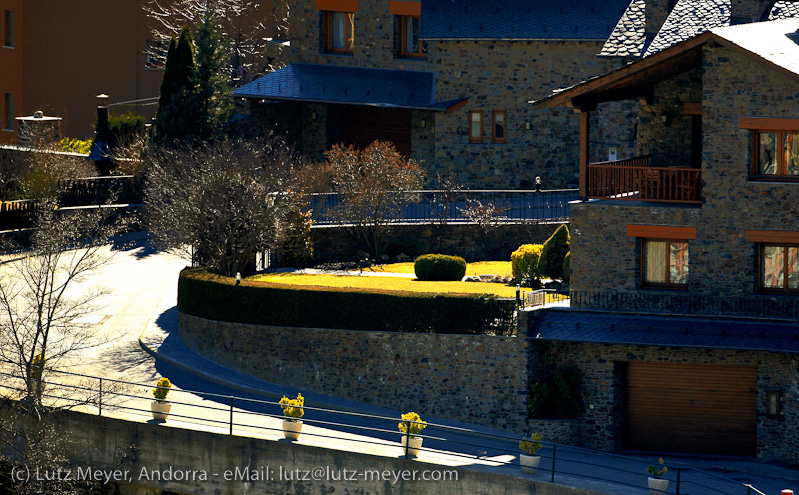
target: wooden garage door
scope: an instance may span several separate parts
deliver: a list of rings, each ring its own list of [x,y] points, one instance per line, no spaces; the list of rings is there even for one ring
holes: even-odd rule
[[[755,456],[756,442],[756,367],[626,362],[624,366],[623,421],[623,448],[632,450]]]
[[[411,150],[411,115],[410,110],[402,109],[389,109],[364,106],[345,106],[342,111],[341,130],[341,140],[346,144],[352,144],[362,149],[378,139],[392,142],[398,151],[405,156],[410,156]]]

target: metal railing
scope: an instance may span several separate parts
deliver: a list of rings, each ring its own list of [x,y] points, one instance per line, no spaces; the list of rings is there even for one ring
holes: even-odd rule
[[[571,290],[569,294],[571,308],[600,309],[606,310],[707,315],[778,317],[799,318],[799,298],[794,297],[758,295],[748,296],[713,296],[692,294],[605,291],[579,291]]]
[[[474,222],[474,215],[484,214],[490,208],[491,221],[507,223],[528,222],[563,222],[569,220],[569,202],[578,199],[578,189],[561,189],[557,190],[421,190],[408,193],[406,201],[399,214],[390,220],[399,223],[465,223]],[[336,215],[336,208],[347,199],[348,195],[339,193],[315,193],[310,195],[309,208],[312,212],[313,221],[317,225],[333,225],[347,222]]]
[[[273,420],[284,420],[283,415],[265,411],[280,410],[280,404],[274,401],[188,390],[171,389],[170,395],[190,396],[182,400],[169,400],[173,407],[168,417],[185,428],[200,427],[215,429],[224,434],[235,435],[247,428],[247,434],[278,435],[284,430],[275,422],[271,425],[263,423]],[[647,488],[647,467],[654,461],[606,452],[542,441],[541,462],[533,479],[574,485],[576,479],[598,481],[620,486]],[[342,449],[357,450],[357,445],[346,445],[350,442],[368,445],[371,452],[381,446],[387,455],[402,453],[411,458],[407,442],[404,450],[396,440],[402,435],[396,429],[399,422],[412,423],[401,418],[305,406],[302,422],[324,428],[303,432],[302,437],[321,440],[335,439]],[[427,422],[420,450],[461,460],[465,464],[480,464],[501,469],[505,466],[519,466],[518,443],[522,439],[515,435],[495,434]],[[152,401],[147,396],[154,386],[70,372],[50,372],[65,377],[60,381],[47,380],[42,398],[57,401],[64,405],[64,396],[73,397],[76,405],[86,404],[80,397],[92,397],[88,404],[101,416],[122,411],[129,416],[150,416],[151,410],[129,403],[133,401]],[[752,495],[760,492],[752,486],[681,463],[669,463],[668,469],[669,488],[662,494],[687,495]],[[17,376],[0,371],[0,389],[18,393],[17,397],[25,396],[24,386],[13,386],[12,382],[23,383]],[[350,440],[334,433],[338,431],[356,433],[358,437]],[[192,396],[199,397],[201,401],[189,402]],[[451,462],[442,467],[454,467]]]

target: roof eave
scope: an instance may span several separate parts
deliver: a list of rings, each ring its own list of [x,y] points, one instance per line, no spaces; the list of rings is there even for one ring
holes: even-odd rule
[[[234,94],[234,97],[238,98],[271,101],[288,101],[308,103],[333,104],[357,106],[367,106],[385,108],[390,108],[414,110],[427,111],[446,111],[448,107],[427,106],[407,105],[398,105],[379,102],[360,102],[329,100],[325,100],[301,98],[283,97],[278,97],[248,94]]]

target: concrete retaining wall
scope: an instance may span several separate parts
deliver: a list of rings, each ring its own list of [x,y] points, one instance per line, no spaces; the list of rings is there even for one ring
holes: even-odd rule
[[[117,485],[121,494],[201,493],[224,495],[251,493],[278,495],[319,495],[328,494],[389,495],[400,493],[408,495],[504,495],[527,493],[542,495],[599,495],[594,491],[568,487],[535,480],[530,477],[499,472],[502,468],[478,468],[441,466],[418,461],[333,450],[287,442],[225,435],[120,420],[73,412],[64,412],[57,419],[57,431],[67,431],[75,444],[69,456],[81,466],[89,466],[93,469],[117,470],[134,482]],[[436,481],[386,481],[362,476],[350,481],[335,481],[324,476],[318,481],[290,481],[275,479],[281,469],[285,472],[311,472],[320,468],[333,473],[374,471],[415,472],[421,477],[422,471],[438,472],[451,479]],[[225,472],[243,471],[248,466],[252,472],[271,473],[270,480],[251,480],[248,484],[240,480],[225,480]],[[120,463],[120,454],[128,454],[127,459]],[[160,482],[153,479],[156,474],[163,476]],[[148,475],[141,477],[143,469]]]

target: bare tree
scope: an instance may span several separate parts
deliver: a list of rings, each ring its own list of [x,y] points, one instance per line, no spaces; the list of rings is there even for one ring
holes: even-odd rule
[[[371,256],[377,261],[380,257],[384,241],[390,227],[390,223],[411,200],[412,191],[421,188],[425,173],[416,162],[406,158],[397,152],[393,144],[385,141],[375,141],[363,150],[359,150],[351,146],[336,145],[326,155],[331,170],[335,190],[343,195],[334,213],[339,220],[351,226],[352,232],[365,243]]]
[[[190,26],[195,29],[206,20],[209,11],[214,11],[220,33],[228,49],[228,62],[226,67],[232,82],[242,84],[276,68],[274,57],[268,56],[267,51],[271,39],[277,36],[286,21],[281,14],[279,19],[271,12],[265,16],[267,3],[250,0],[152,0],[143,6],[145,13],[153,20],[151,30],[154,38],[166,42],[173,37],[178,38],[183,27]],[[153,57],[165,57],[165,51],[151,48]]]
[[[6,377],[16,377],[22,384],[18,395],[8,391],[0,392],[7,398],[23,400],[37,414],[45,405],[43,400],[45,385],[51,375],[65,370],[69,357],[83,350],[103,343],[90,326],[81,321],[96,310],[98,299],[107,292],[101,288],[80,286],[87,276],[109,260],[113,253],[107,246],[110,236],[120,228],[123,222],[113,223],[109,221],[109,210],[104,208],[66,213],[57,209],[54,200],[41,199],[36,203],[34,227],[30,240],[31,247],[27,249],[18,248],[8,253],[11,260],[0,266],[0,365]],[[50,401],[67,400],[73,395],[70,391],[51,388],[47,395]]]
[[[287,216],[298,209],[301,199],[294,171],[302,162],[302,158],[279,138],[270,135],[257,142],[239,140],[199,145],[193,148],[161,149],[154,154],[147,178],[145,193],[147,206],[146,217],[148,227],[162,247],[191,259],[194,254],[199,254],[204,264],[214,271],[232,277],[238,272],[245,272],[256,252],[277,246],[288,222]]]

